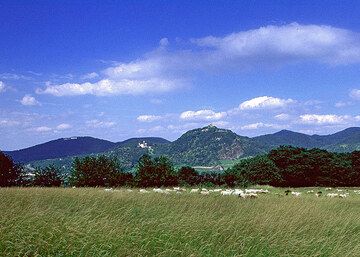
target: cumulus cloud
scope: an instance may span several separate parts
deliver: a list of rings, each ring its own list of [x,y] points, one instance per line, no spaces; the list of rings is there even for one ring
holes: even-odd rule
[[[0,82],[0,93],[4,92],[5,90],[5,83],[1,81]]]
[[[351,117],[347,115],[341,115],[329,114],[325,115],[313,114],[306,114],[300,116],[300,123],[309,124],[316,124],[320,125],[325,124],[343,124],[347,122]]]
[[[352,98],[358,100],[360,100],[360,89],[353,89],[352,91],[351,89],[350,96]]]
[[[233,33],[224,37],[216,37],[210,36],[192,41],[201,47],[207,47],[212,53],[213,60],[223,60],[227,59],[244,64],[249,63],[275,63],[282,64],[297,61],[306,61],[304,60],[317,61],[332,64],[346,64],[360,61],[360,39],[358,34],[348,30],[322,25],[303,25],[297,23],[293,23],[281,26],[267,26],[257,29]]]
[[[219,120],[223,118],[227,115],[226,112],[215,112],[212,110],[204,109],[206,110],[190,111],[186,111],[180,114],[180,119],[185,120],[205,120],[209,121],[214,120]]]
[[[58,130],[66,130],[71,128],[72,126],[71,125],[66,123],[61,123],[63,124],[59,124],[56,128]]]
[[[141,115],[137,117],[137,121],[142,122],[151,122],[159,120],[163,118],[162,116],[152,115]]]
[[[95,128],[110,128],[115,126],[116,124],[115,122],[109,121],[102,121],[95,119],[94,120],[90,120],[86,122],[86,124],[88,127]]]
[[[295,101],[291,99],[284,99],[268,96],[260,96],[262,97],[258,97],[245,101],[239,105],[239,109],[241,110],[260,109],[269,109],[273,108],[284,107],[290,104],[295,103]]]
[[[25,95],[20,101],[21,104],[27,106],[29,106],[40,105],[40,104],[33,96],[29,95]]]

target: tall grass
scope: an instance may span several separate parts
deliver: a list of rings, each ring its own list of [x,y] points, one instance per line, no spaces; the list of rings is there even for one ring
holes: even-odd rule
[[[360,256],[360,196],[354,196],[344,199],[317,198],[313,196],[291,197],[279,197],[275,195],[262,195],[257,199],[241,199],[235,196],[184,194],[180,195],[144,194],[122,190],[118,192],[105,192],[101,189],[74,189],[10,188],[0,190],[0,255],[5,256],[223,256]]]

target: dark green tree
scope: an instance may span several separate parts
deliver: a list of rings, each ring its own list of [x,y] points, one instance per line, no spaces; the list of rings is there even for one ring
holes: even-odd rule
[[[123,171],[120,165],[116,159],[102,155],[97,157],[92,157],[76,158],[73,163],[72,172],[70,180],[71,184],[81,187],[85,186],[92,187],[98,187],[96,186],[104,187],[123,186],[132,182],[132,175]]]
[[[42,168],[38,168],[35,172],[33,183],[34,186],[47,187],[59,187],[63,183],[63,179],[61,178],[59,170],[53,166],[47,166],[49,167]]]
[[[236,185],[246,186],[252,184],[257,184],[261,185],[265,184],[272,185],[276,185],[280,183],[281,179],[280,171],[272,161],[266,156],[258,156],[256,157],[242,160],[237,164],[233,166],[230,170],[225,173],[228,177],[227,180]]]
[[[180,185],[190,185],[190,186],[198,184],[200,181],[200,177],[197,171],[193,168],[189,166],[183,166],[185,167],[181,167],[178,172],[178,180]]]
[[[6,155],[2,152],[0,150],[0,187],[18,186],[22,185],[23,177],[22,167],[14,162],[11,157],[10,157]]]
[[[144,187],[153,187],[170,186],[177,185],[178,181],[176,175],[173,165],[168,158],[162,156],[152,159],[148,154],[142,156],[139,160],[137,167],[136,174],[136,180],[139,186]]]

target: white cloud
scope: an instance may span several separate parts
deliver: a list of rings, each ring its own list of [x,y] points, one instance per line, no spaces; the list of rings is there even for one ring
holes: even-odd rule
[[[312,60],[332,64],[346,64],[360,61],[360,42],[358,34],[348,30],[336,28],[331,26],[317,25],[303,25],[296,23],[293,23],[281,26],[267,26],[257,29],[233,33],[224,37],[216,37],[210,36],[192,41],[202,47],[207,47],[213,51],[213,55],[214,61],[219,59],[233,61],[239,61],[243,64],[250,62],[254,64],[258,63],[279,64],[307,60]]]
[[[29,106],[40,105],[40,104],[35,98],[30,95],[25,95],[20,101],[22,105]]]
[[[81,76],[81,79],[85,80],[90,79],[94,79],[99,77],[99,74],[95,72],[90,72],[92,73],[83,74],[85,75]]]
[[[58,130],[66,130],[71,128],[72,126],[71,125],[66,123],[61,123],[63,124],[59,124],[56,128]]]
[[[300,122],[306,124],[320,124],[318,125],[327,124],[342,124],[347,122],[351,117],[347,115],[341,115],[329,114],[325,115],[311,114],[300,115]]]
[[[0,82],[0,93],[5,91],[5,83],[1,81]]]
[[[292,103],[295,103],[295,101],[291,99],[282,99],[274,97],[268,96],[260,96],[262,97],[258,97],[245,101],[239,105],[239,109],[241,110],[260,109],[268,109],[273,108],[284,107]]]
[[[360,89],[353,89],[352,91],[351,89],[350,96],[352,98],[358,100],[360,100]]]
[[[88,127],[95,128],[110,128],[115,126],[116,124],[115,122],[109,121],[102,121],[95,119],[94,120],[90,120],[86,122],[86,124]]]
[[[41,133],[44,132],[49,132],[53,130],[49,127],[45,126],[39,126],[41,127],[37,127],[33,129],[33,131]]]
[[[284,121],[289,120],[290,116],[290,115],[283,113],[276,115],[273,117],[277,120]]]
[[[170,91],[176,88],[178,85],[175,81],[171,81],[158,79],[154,79],[142,80],[134,80],[124,79],[116,81],[107,79],[101,80],[95,83],[90,83],[88,82],[79,84],[75,83],[68,83],[57,85],[49,85],[44,89],[37,89],[35,93],[42,94],[50,94],[56,96],[64,96],[85,95],[89,94],[99,96],[122,95],[140,95],[154,93],[161,93]]]
[[[356,115],[358,116],[355,116],[355,120],[358,121],[360,121],[360,115]]]
[[[37,93],[51,94],[57,96],[82,95],[89,94],[98,96],[119,95],[137,95],[155,93],[165,93],[186,86],[189,80],[198,71],[222,72],[227,71],[242,71],[263,66],[273,67],[307,61],[324,63],[332,65],[342,65],[360,62],[360,39],[359,34],[351,31],[330,26],[318,25],[303,25],[295,23],[278,26],[267,26],[256,29],[236,32],[228,35],[217,37],[211,36],[190,40],[194,44],[189,44],[185,47],[168,49],[169,41],[165,38],[161,39],[157,48],[141,57],[128,62],[121,62],[102,71],[102,78],[95,82],[75,83],[68,83],[48,85],[41,89],[37,89]],[[94,79],[97,73],[89,73],[87,79]]]
[[[226,112],[215,112],[212,110],[204,109],[206,110],[192,111],[186,111],[180,114],[180,119],[185,120],[206,120],[210,121],[213,120],[219,120],[223,118],[227,115]]]
[[[151,122],[159,120],[163,118],[162,116],[152,115],[141,115],[137,117],[137,120],[140,122]]]

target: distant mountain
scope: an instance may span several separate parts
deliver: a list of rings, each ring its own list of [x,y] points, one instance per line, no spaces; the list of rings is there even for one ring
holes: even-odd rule
[[[152,145],[168,143],[170,142],[165,139],[156,137],[142,138],[134,138],[116,143],[92,137],[72,137],[68,138],[63,138],[51,141],[20,150],[4,152],[16,161],[22,163],[27,163],[40,160],[63,158],[74,156],[101,153],[109,151],[118,148],[136,148],[138,144],[145,141]]]
[[[335,152],[349,152],[357,150],[360,150],[360,127],[352,127],[330,135],[308,135],[296,132],[285,130],[280,131],[273,134],[269,134],[255,137],[253,139],[268,150],[275,148],[281,145],[290,145],[298,147],[311,148],[320,148]]]
[[[72,137],[68,138],[63,138],[51,141],[20,150],[4,152],[8,155],[12,157],[15,161],[23,163],[27,163],[32,161],[50,159],[79,155],[102,152],[109,150],[111,148],[116,146],[116,144],[112,142],[105,140],[95,138],[91,137]]]
[[[308,148],[319,147],[319,143],[320,139],[319,139],[315,136],[311,136],[309,135],[291,131],[287,130],[282,130],[273,134],[268,134],[252,138],[253,140],[257,142],[268,150],[275,148],[281,145],[292,145],[292,146]]]

